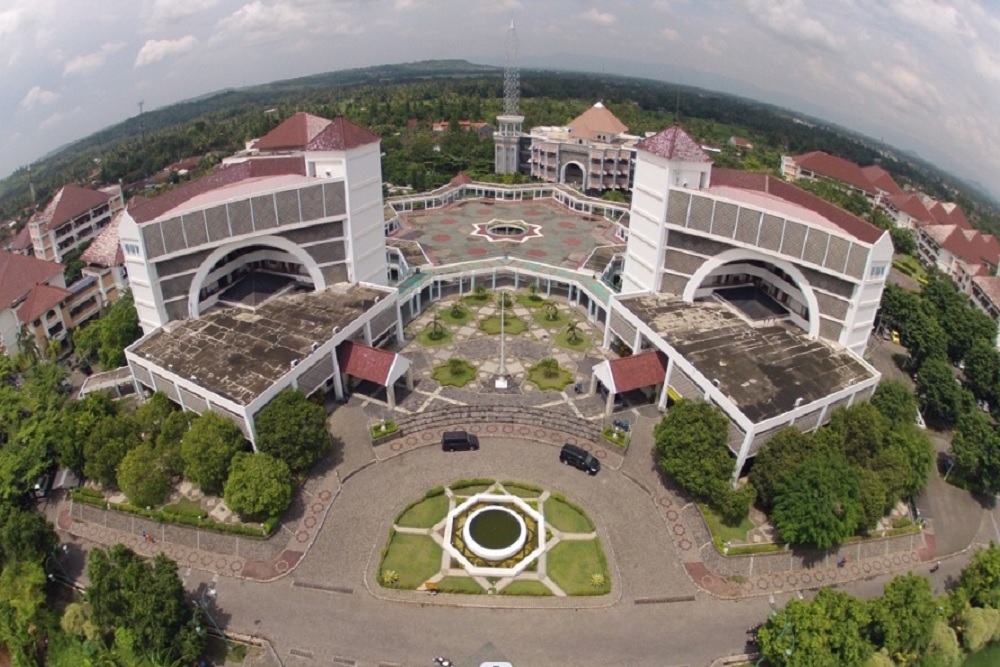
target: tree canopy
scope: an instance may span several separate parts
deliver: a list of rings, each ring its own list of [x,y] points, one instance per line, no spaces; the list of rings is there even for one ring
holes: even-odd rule
[[[207,493],[217,493],[222,491],[224,483],[228,475],[231,461],[235,454],[246,449],[246,442],[240,430],[231,420],[207,410],[193,421],[190,428],[182,437],[181,452],[185,466],[184,475]]]
[[[842,458],[832,455],[809,457],[784,482],[775,501],[771,518],[782,537],[792,543],[811,545],[825,549],[837,545],[857,531],[864,513],[860,500],[860,481],[857,474]]]
[[[300,391],[286,390],[280,393],[257,414],[255,421],[257,432],[257,447],[259,451],[267,453],[285,462],[293,473],[301,473],[308,470],[331,450],[331,439],[326,427],[326,413],[323,407],[312,402]]]
[[[230,473],[224,488],[224,498],[227,506],[242,516],[251,519],[259,519],[277,515],[287,509],[293,498],[293,482],[291,473],[286,463],[264,452],[252,453],[240,452],[233,457]]]

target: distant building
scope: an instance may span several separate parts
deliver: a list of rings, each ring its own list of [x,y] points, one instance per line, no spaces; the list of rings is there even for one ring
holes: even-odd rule
[[[926,265],[935,268],[953,279],[961,290],[968,295],[973,277],[995,275],[1000,259],[1000,243],[993,235],[985,234],[975,230],[966,229],[956,224],[929,224],[917,229],[916,236],[918,257]]]
[[[83,246],[93,240],[123,206],[122,192],[119,186],[111,186],[102,190],[94,190],[71,184],[60,189],[46,207],[31,218],[27,224],[35,256],[48,261],[62,261],[67,253]]]
[[[585,192],[600,192],[606,190],[630,190],[632,185],[636,144],[641,138],[627,133],[628,129],[603,103],[599,102],[565,126],[543,126],[532,128],[530,133],[531,141],[530,175],[543,181],[571,185]]]
[[[970,300],[971,304],[988,314],[993,321],[1000,325],[1000,277],[992,276],[976,276],[971,279]],[[1000,327],[998,327],[998,337],[995,343],[1000,348]]]
[[[879,178],[880,184],[873,182],[872,177],[853,162],[818,150],[798,156],[782,156],[781,171],[784,178],[790,182],[801,179],[812,180],[826,178],[839,182],[847,191],[861,194],[874,206],[879,205],[882,197],[889,194],[895,194],[902,191],[886,172],[881,172],[885,175]],[[891,187],[885,177],[892,182]]]
[[[741,150],[752,150],[754,147],[753,143],[743,137],[736,135],[732,135],[727,142],[729,145]]]
[[[15,254],[26,255],[31,255],[34,250],[31,237],[31,229],[26,225],[13,236],[6,240],[4,245],[4,249]]]

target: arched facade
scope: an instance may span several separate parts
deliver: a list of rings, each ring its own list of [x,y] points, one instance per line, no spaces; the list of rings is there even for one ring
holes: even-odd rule
[[[212,251],[200,265],[191,282],[188,294],[188,311],[190,319],[197,318],[200,314],[200,293],[211,270],[225,256],[233,252],[247,247],[260,246],[271,247],[287,253],[305,268],[316,290],[326,289],[326,283],[321,271],[315,260],[301,247],[287,239],[273,235],[246,239],[228,243],[221,246]]]
[[[587,186],[587,174],[585,168],[580,162],[574,161],[570,161],[561,166],[560,182],[573,185],[579,184],[582,189],[586,190]],[[578,172],[580,181],[572,180]]]

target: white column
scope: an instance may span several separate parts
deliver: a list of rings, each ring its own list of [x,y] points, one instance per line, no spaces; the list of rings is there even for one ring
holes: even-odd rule
[[[753,441],[754,433],[753,428],[747,432],[747,433],[740,448],[737,458],[732,478],[732,484],[735,488],[739,478],[739,474],[748,458],[749,450]]]

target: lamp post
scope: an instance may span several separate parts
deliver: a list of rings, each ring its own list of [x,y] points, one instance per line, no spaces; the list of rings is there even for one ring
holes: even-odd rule
[[[503,291],[498,292],[500,311],[501,326],[500,335],[500,362],[498,371],[498,375],[495,381],[495,387],[498,389],[507,389],[505,358],[505,309],[506,297]]]
[[[61,558],[68,552],[68,545],[62,543],[45,558],[45,567],[47,578],[50,582],[59,583],[72,588],[78,591],[83,591],[82,587],[78,585],[74,579],[68,575],[61,562]],[[51,562],[59,572],[52,571],[46,566]]]

